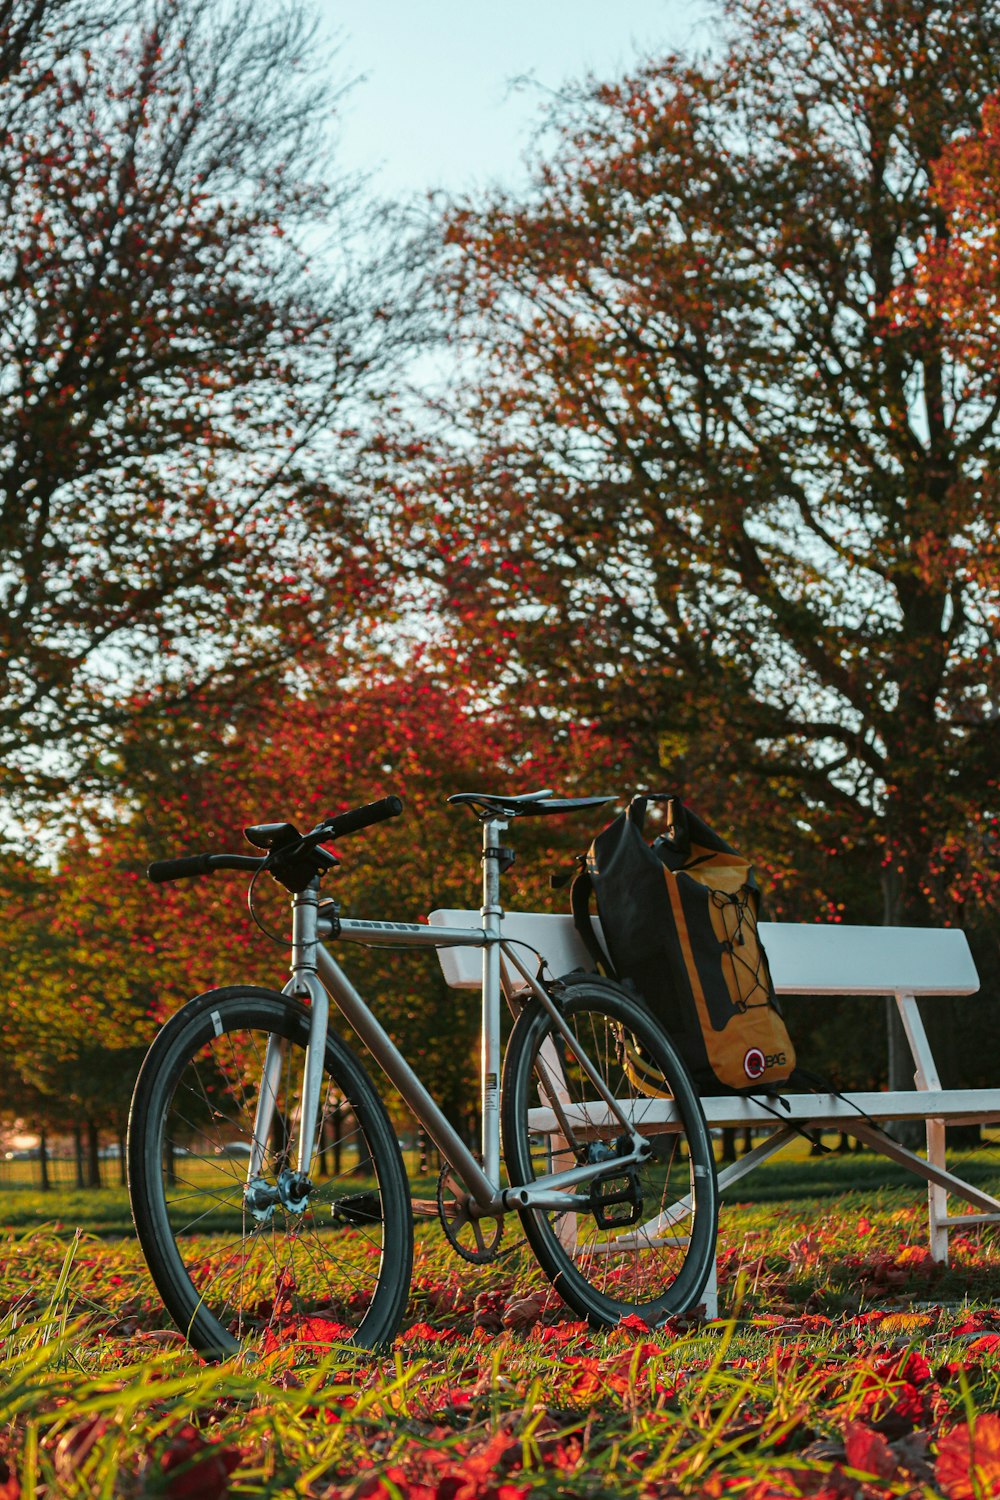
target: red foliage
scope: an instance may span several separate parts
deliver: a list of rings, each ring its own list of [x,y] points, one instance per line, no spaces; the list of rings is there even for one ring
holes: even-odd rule
[[[191,1424],[185,1424],[174,1435],[159,1461],[160,1472],[166,1478],[162,1493],[170,1500],[220,1500],[229,1493],[229,1476],[242,1460],[237,1450],[207,1440]]]
[[[1000,1416],[987,1414],[977,1418],[973,1424],[961,1423],[949,1430],[939,1442],[935,1472],[938,1482],[950,1500],[987,1500],[1000,1494]]]
[[[20,1500],[21,1491],[17,1475],[15,1471],[4,1456],[0,1454],[0,1500]]]
[[[896,300],[897,311],[909,321],[940,327],[951,351],[979,386],[981,395],[995,388],[1000,374],[997,358],[997,331],[1000,314],[1000,248],[997,241],[998,207],[1000,200],[1000,95],[993,95],[983,106],[980,130],[962,135],[945,147],[934,171],[934,195],[940,211],[938,227],[927,235],[911,286],[902,289]]]
[[[848,1466],[863,1473],[885,1479],[891,1479],[897,1471],[898,1462],[885,1437],[879,1432],[859,1421],[849,1421],[846,1425],[844,1435],[846,1457]]]

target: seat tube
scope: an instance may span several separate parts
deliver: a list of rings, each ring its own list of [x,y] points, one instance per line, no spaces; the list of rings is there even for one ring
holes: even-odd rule
[[[481,1084],[483,1170],[491,1184],[498,1185],[500,1178],[500,1008],[501,1002],[499,937],[501,933],[502,909],[500,902],[500,860],[497,841],[507,826],[506,821],[491,819],[483,825],[483,903],[481,911],[483,930],[492,939],[483,948]]]

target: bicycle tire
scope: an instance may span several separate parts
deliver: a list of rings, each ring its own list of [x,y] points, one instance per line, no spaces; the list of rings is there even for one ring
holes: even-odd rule
[[[625,1173],[604,1190],[632,1193],[632,1202],[609,1210],[604,1204],[571,1213],[528,1207],[518,1209],[526,1238],[542,1268],[564,1301],[596,1327],[614,1326],[625,1316],[636,1315],[653,1327],[696,1306],[714,1261],[718,1222],[718,1191],[711,1139],[691,1076],[661,1027],[639,999],[617,983],[596,976],[564,981],[555,991],[560,1014],[577,1037],[616,1099],[631,1099],[638,1125],[651,1096],[637,1088],[626,1071],[624,1045],[639,1046],[647,1066],[654,1066],[676,1106],[680,1127],[642,1130],[654,1144],[653,1154],[636,1168],[632,1189]],[[545,1136],[532,1128],[528,1111],[547,1107],[551,1121],[555,1113],[542,1090],[555,1076],[553,1049],[562,1071],[562,1103],[575,1104],[596,1101],[596,1091],[561,1039],[549,1012],[537,997],[530,999],[517,1018],[506,1051],[502,1093],[502,1129],[505,1161],[511,1186],[524,1186],[541,1176],[582,1164],[592,1150],[612,1151],[612,1129],[578,1131],[575,1143],[556,1133]],[[599,1216],[626,1212],[640,1215],[626,1227],[602,1228]],[[677,1220],[652,1230],[649,1223],[669,1209]],[[627,1149],[628,1136],[620,1135],[616,1143]],[[687,1148],[686,1161],[679,1150],[682,1139]]]
[[[295,1166],[297,1114],[310,1013],[300,1001],[264,988],[237,986],[210,991],[188,1002],[159,1031],[140,1070],[131,1105],[127,1145],[128,1183],[134,1223],[152,1278],[172,1319],[195,1349],[213,1360],[295,1344],[347,1343],[381,1349],[394,1337],[405,1310],[412,1268],[413,1226],[409,1191],[399,1145],[384,1105],[361,1063],[336,1035],[327,1035],[316,1147],[309,1171],[316,1185],[301,1213],[278,1202],[263,1223],[248,1209],[245,1192],[256,1105],[267,1038],[273,1035],[282,1070],[276,1080],[276,1108],[260,1180],[275,1183],[282,1165]],[[331,1141],[332,1122],[349,1127]]]

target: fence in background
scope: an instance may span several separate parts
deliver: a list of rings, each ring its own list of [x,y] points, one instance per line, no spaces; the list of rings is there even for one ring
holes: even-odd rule
[[[43,1189],[43,1164],[37,1153],[21,1153],[4,1156],[0,1153],[0,1191],[24,1189],[38,1191]],[[87,1180],[88,1172],[86,1160],[81,1165],[74,1154],[59,1152],[48,1154],[46,1163],[48,1184],[53,1189],[62,1190],[88,1186]],[[121,1184],[121,1163],[118,1156],[104,1153],[98,1162],[102,1186],[116,1186]]]

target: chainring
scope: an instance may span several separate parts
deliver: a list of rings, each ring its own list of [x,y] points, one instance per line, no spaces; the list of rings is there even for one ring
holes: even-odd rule
[[[446,1238],[458,1255],[472,1264],[488,1264],[498,1255],[503,1232],[504,1218],[491,1215],[477,1216],[470,1212],[468,1191],[453,1168],[446,1164],[439,1175],[437,1186],[437,1201],[438,1213]]]

